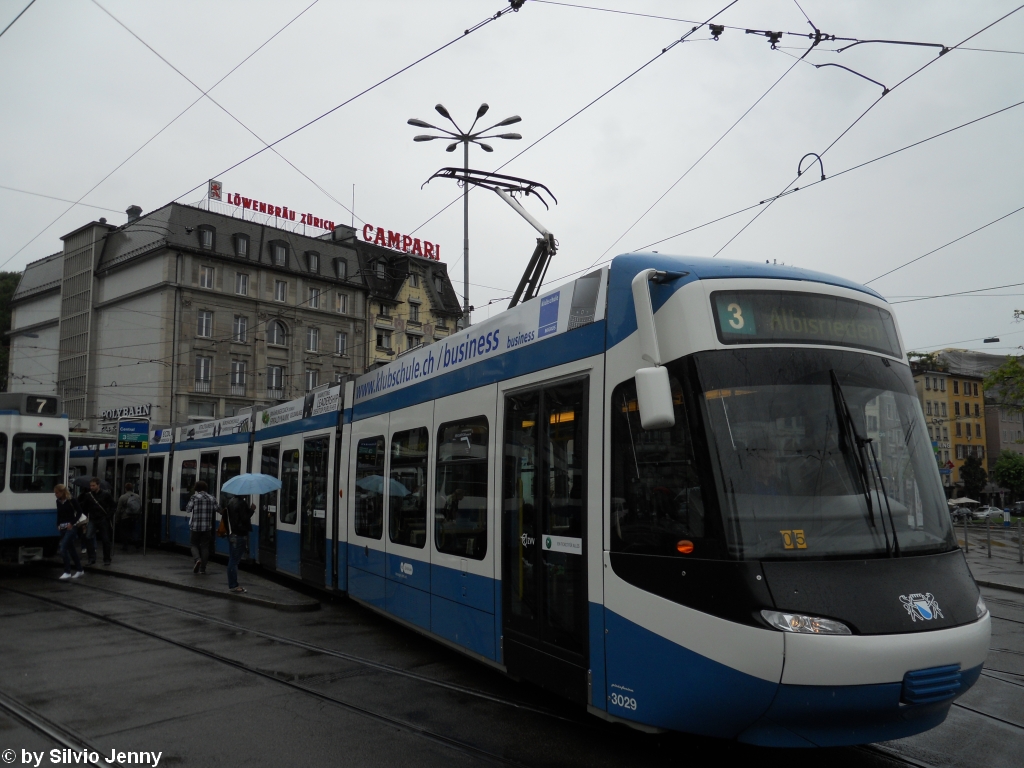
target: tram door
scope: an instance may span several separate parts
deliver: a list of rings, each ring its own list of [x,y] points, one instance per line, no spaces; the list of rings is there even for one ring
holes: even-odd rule
[[[304,439],[302,458],[302,480],[300,534],[300,574],[302,579],[321,586],[325,585],[326,557],[326,518],[329,498],[328,489],[328,473],[331,437],[326,435]]]
[[[163,496],[164,488],[163,477],[165,461],[163,457],[155,458],[149,457],[147,468],[147,486],[145,490],[145,500],[147,520],[145,533],[148,546],[158,546],[161,539],[161,514],[163,510]]]
[[[276,555],[277,551],[276,534],[279,498],[280,491],[276,490],[259,496],[259,529],[258,540],[260,565],[270,569],[276,569]],[[280,471],[280,444],[273,445],[263,445],[261,449],[260,472],[278,478]]]
[[[586,703],[588,658],[585,524],[586,520],[586,396],[588,380],[584,378],[505,396],[502,493],[503,599],[503,659],[508,671],[575,701]]]

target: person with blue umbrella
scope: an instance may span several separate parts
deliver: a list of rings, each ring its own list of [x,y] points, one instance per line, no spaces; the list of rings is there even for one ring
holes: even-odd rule
[[[222,485],[222,493],[233,494],[227,503],[225,516],[229,545],[229,558],[227,570],[229,592],[245,593],[246,589],[238,584],[238,566],[243,553],[248,550],[248,536],[252,529],[251,519],[255,511],[255,504],[250,502],[249,495],[255,493],[260,494],[279,489],[282,484],[280,480],[269,475],[257,473],[245,473],[232,478]]]

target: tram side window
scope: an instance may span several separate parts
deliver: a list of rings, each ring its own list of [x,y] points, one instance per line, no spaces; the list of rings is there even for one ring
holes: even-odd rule
[[[3,491],[6,485],[7,451],[7,435],[0,432],[0,491]]]
[[[297,521],[300,461],[298,449],[284,451],[282,457],[282,472],[281,476],[282,484],[281,494],[282,498],[280,520],[281,524],[293,524]]]
[[[179,485],[179,505],[180,511],[184,511],[193,492],[197,477],[197,472],[198,462],[195,460],[182,461]]]
[[[117,490],[123,491],[125,483],[131,483],[133,487],[133,491],[140,495],[142,494],[141,479],[142,465],[133,463],[126,466],[125,465],[122,488]],[[119,497],[119,493],[114,495]]]
[[[357,458],[355,496],[354,528],[356,535],[367,538],[381,539],[383,530],[383,499],[385,448],[385,436],[360,439],[357,445]]]
[[[424,427],[394,433],[391,442],[391,456],[390,477],[388,485],[389,535],[391,542],[417,548],[425,547],[427,532],[427,479],[429,431]]]
[[[676,424],[670,429],[644,430],[640,422],[635,382],[631,379],[619,385],[613,392],[611,404],[612,439],[611,470],[611,550],[619,552],[667,556],[685,554],[683,540],[693,545],[692,553],[695,558],[716,556],[717,552],[706,539],[704,502],[695,465],[689,429],[679,381],[673,376],[671,382]]]
[[[12,442],[10,487],[13,492],[29,493],[50,492],[54,486],[65,481],[65,463],[66,443],[64,438],[59,436],[33,435],[15,435]]]
[[[217,465],[218,453],[204,453],[200,455],[199,466],[199,480],[206,482],[208,488],[208,492],[214,495],[219,488],[217,481]]]
[[[222,484],[241,473],[241,457],[225,457],[221,463],[221,480]],[[234,494],[221,492],[219,498],[221,505],[225,507]]]
[[[438,445],[435,485],[435,545],[439,552],[482,561],[486,554],[487,542],[488,421],[483,416],[442,424],[438,429]]]

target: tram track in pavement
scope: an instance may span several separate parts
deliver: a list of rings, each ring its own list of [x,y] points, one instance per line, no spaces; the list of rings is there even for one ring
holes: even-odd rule
[[[79,734],[62,725],[57,724],[37,711],[5,693],[0,690],[0,710],[38,734],[51,741],[62,748],[78,752],[100,753],[100,750]],[[99,759],[90,757],[85,760],[86,764],[97,765],[102,765]],[[5,752],[4,761],[12,764],[15,760],[7,760]]]
[[[250,627],[189,609],[152,599],[78,581],[75,585],[75,589],[85,589],[135,601],[193,618],[237,632],[243,632],[279,644],[297,648],[320,655],[332,657],[383,673],[397,676],[464,695],[523,711],[580,725],[589,725],[586,720],[568,717],[553,710],[513,699],[506,698],[477,689],[441,680],[361,656]]]
[[[239,671],[263,679],[376,722],[390,726],[411,735],[474,758],[496,764],[525,768],[526,764],[487,750],[465,741],[454,738],[396,717],[377,712],[294,681],[285,679],[277,675],[223,655],[85,608],[50,597],[0,585],[0,590],[25,597],[83,615],[106,624],[136,633],[206,658]]]

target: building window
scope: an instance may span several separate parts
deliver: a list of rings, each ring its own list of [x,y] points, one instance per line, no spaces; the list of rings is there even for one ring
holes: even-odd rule
[[[955,436],[957,437],[961,437],[962,435],[962,426],[960,422],[956,422],[955,427]]]
[[[274,260],[274,264],[278,266],[286,266],[287,262],[287,248],[284,244],[278,243],[272,245]]]
[[[190,400],[187,414],[191,417],[211,419],[215,417],[215,403],[211,402],[198,401]],[[191,465],[195,466],[194,460]],[[193,469],[193,473],[196,471]]]
[[[420,322],[420,305],[416,303],[410,303],[410,311],[409,320],[413,322]]]
[[[287,301],[287,282],[282,280],[275,280],[274,299],[276,301],[283,302]]]
[[[334,384],[341,384],[344,378],[344,374],[341,372],[335,372],[334,377]]]
[[[956,457],[959,461],[965,458],[964,453],[964,445],[958,444],[955,449],[956,451]]]
[[[201,310],[198,313],[197,332],[197,336],[207,338],[212,336],[212,320],[213,312]]]
[[[386,266],[383,260],[375,262],[375,274],[378,279],[385,279],[386,275]]]
[[[932,401],[926,401],[926,415],[931,417],[932,413]]]
[[[407,345],[407,349],[411,349],[417,346],[422,342],[422,338],[411,334],[407,334],[406,339]]]
[[[939,379],[940,392],[941,391],[946,391],[946,380],[944,379]]]
[[[974,414],[975,418],[980,418],[980,404],[976,403],[974,405]]]
[[[200,266],[200,279],[199,283],[201,288],[212,289],[214,288],[214,268],[207,266]]]
[[[233,321],[233,341],[243,343],[247,341],[247,317],[236,315]]]
[[[925,377],[925,386],[926,390],[930,390],[931,388],[931,377]]]
[[[976,451],[978,459],[984,459],[984,454],[985,450],[984,446],[978,445],[980,446],[976,446]]]
[[[308,271],[312,273],[319,273],[319,255],[317,252],[309,251],[306,254]]]
[[[248,258],[249,248],[249,238],[247,235],[237,234],[234,236],[235,248],[235,253],[238,258]]]
[[[377,330],[377,347],[390,350],[391,348],[391,332],[389,331]]]
[[[307,330],[307,339],[306,350],[314,352],[318,351],[319,347],[319,329],[314,327],[309,327]]]
[[[267,367],[267,397],[274,399],[282,399],[284,395],[283,388],[283,366],[272,365]]]
[[[198,227],[198,235],[201,249],[210,251],[214,250],[215,242],[215,232],[214,228],[205,225]]]
[[[307,393],[318,386],[318,377],[319,371],[314,369],[306,369],[305,374],[305,389]]]
[[[246,374],[246,363],[243,361],[232,361],[231,364],[230,394],[234,396],[245,396]]]
[[[958,401],[954,401],[954,414],[957,418],[961,415],[961,409],[960,402]]]
[[[269,323],[267,329],[267,343],[275,345],[286,345],[286,333],[284,325],[280,322],[275,320]]]
[[[311,288],[308,289],[308,304],[309,308],[320,308],[320,300],[321,290],[318,288]]]
[[[348,312],[348,294],[338,292],[336,296],[336,309],[338,313],[344,314]]]
[[[979,392],[978,385],[977,383],[973,383],[973,394],[975,397],[979,396]]]
[[[947,410],[946,403],[942,401],[941,406],[941,414],[942,418],[947,416]]]
[[[935,439],[933,436],[933,428],[929,425],[927,428],[930,441]]]
[[[236,294],[244,296],[248,295],[248,274],[242,273],[236,273],[236,279],[235,286]]]
[[[953,393],[955,394],[959,394],[959,381],[957,380],[953,380]]]
[[[212,375],[212,358],[200,356],[196,358],[195,387],[195,392],[209,392]]]
[[[338,331],[334,336],[334,354],[343,356],[348,348],[348,334],[341,331]]]
[[[975,437],[980,439],[981,435],[981,427],[980,423],[976,423],[975,426]]]
[[[390,307],[382,302],[380,305],[380,317],[385,318],[390,318]]]
[[[943,441],[948,442],[949,438],[948,429],[949,428],[944,426],[943,428],[942,426]]]
[[[410,287],[415,288],[420,288],[420,277],[418,273],[414,271],[411,271],[409,277]]]
[[[337,257],[334,261],[335,265],[336,278],[343,280],[347,279],[347,262],[343,259]]]

